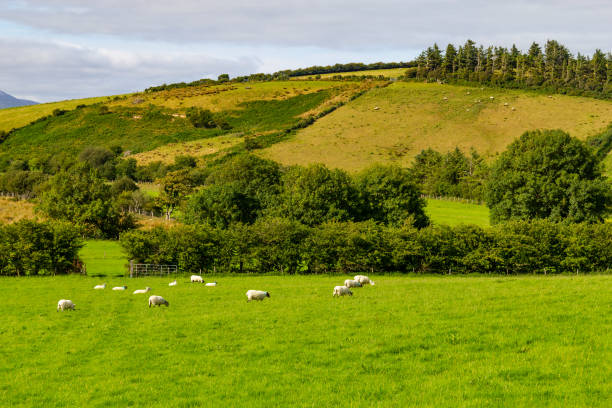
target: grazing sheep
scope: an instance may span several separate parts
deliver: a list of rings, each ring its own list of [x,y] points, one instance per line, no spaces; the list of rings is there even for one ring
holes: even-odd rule
[[[209,287],[216,286],[217,286],[217,283],[215,282],[209,282],[204,285],[206,286],[211,286]]]
[[[152,305],[155,306],[159,306],[164,305],[167,307],[169,306],[169,302],[164,299],[164,298],[160,296],[153,295],[149,297],[149,309]]]
[[[347,279],[346,281],[345,279],[344,286],[346,286],[347,288],[356,287],[361,287],[362,285],[359,281],[355,280]]]
[[[359,282],[363,285],[367,284],[374,285],[375,285],[375,282],[371,280],[370,279],[369,277],[362,275],[358,275],[354,277],[354,281],[355,280]]]
[[[346,296],[344,295],[352,296],[353,294],[348,287],[344,286],[335,286],[333,292],[333,296]]]
[[[256,300],[261,301],[270,296],[269,292],[256,290],[250,290],[246,292],[247,300],[247,302],[252,300]]]
[[[75,304],[70,300],[64,299],[58,300],[57,311],[63,310],[62,311],[68,310],[66,309],[75,310]]]
[[[94,289],[97,290],[102,290],[106,288],[106,283],[105,283],[101,285],[98,285],[94,286]]]
[[[151,288],[147,286],[145,289],[136,290],[132,293],[135,294],[143,294],[148,292],[151,291]]]
[[[112,290],[115,291],[125,291],[127,288],[127,286],[119,286],[117,287],[113,287]]]
[[[175,279],[174,281],[169,283],[169,286],[175,286],[177,285],[177,281]]]
[[[203,278],[201,276],[197,275],[191,275],[191,281],[192,283],[196,282],[200,283],[204,283]]]

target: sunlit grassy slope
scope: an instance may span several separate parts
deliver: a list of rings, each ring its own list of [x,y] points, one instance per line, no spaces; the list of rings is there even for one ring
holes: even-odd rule
[[[34,204],[27,201],[18,201],[11,198],[0,197],[0,224],[15,222],[24,219],[42,219],[42,216],[35,214],[34,209]]]
[[[504,150],[509,143],[527,130],[546,128],[560,128],[581,139],[602,131],[612,120],[612,102],[587,98],[556,95],[550,96],[522,91],[419,83],[395,83],[385,88],[375,89],[321,119],[289,140],[274,145],[260,152],[262,156],[287,164],[306,164],[317,162],[351,171],[357,171],[376,162],[409,165],[415,155],[423,149],[430,148],[443,152],[449,151],[457,146],[467,151],[472,148],[483,154],[491,156]]]
[[[225,84],[209,86],[199,86],[178,88],[156,92],[135,94],[125,100],[113,101],[110,106],[136,106],[152,104],[178,110],[183,110],[191,106],[198,106],[216,112],[237,109],[244,103],[262,100],[285,100],[300,95],[312,93],[342,85],[337,82],[329,81],[276,81],[268,82]],[[344,86],[349,87],[354,85],[347,84]]]
[[[79,105],[85,104],[86,105],[100,102],[109,101],[111,97],[96,97],[91,98],[71,100],[20,107],[12,108],[0,109],[0,130],[8,131],[14,128],[18,128],[24,126],[41,117],[49,115],[56,109],[70,110]]]
[[[307,276],[204,277],[218,282],[217,288],[188,283],[181,277],[177,287],[168,287],[169,278],[93,278],[75,276],[48,278],[1,278],[0,290],[4,310],[0,315],[2,346],[0,354],[0,406],[57,407],[196,407],[460,407],[610,407],[612,350],[610,346],[612,289],[611,276],[529,277],[373,277],[377,285],[354,289],[354,297],[332,298],[332,288],[347,277]],[[147,286],[170,302],[169,308],[147,308],[147,295],[132,295],[133,290]],[[272,293],[266,301],[246,303],[246,290],[259,289]],[[73,299],[77,311],[55,312],[58,299]],[[110,291],[109,286],[128,285],[127,292]],[[107,290],[92,290],[94,285],[107,282]]]

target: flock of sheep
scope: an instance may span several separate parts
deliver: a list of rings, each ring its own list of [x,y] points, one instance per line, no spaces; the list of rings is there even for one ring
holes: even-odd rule
[[[333,292],[333,296],[343,296],[347,295],[352,296],[353,294],[350,288],[359,287],[367,284],[376,285],[369,277],[362,275],[358,275],[351,279],[346,279],[343,286],[335,286]],[[270,297],[270,293],[266,291],[254,290],[249,290],[246,292],[247,302],[254,300],[263,301],[266,297]],[[149,307],[165,305],[167,308],[170,303],[161,296],[151,295],[148,302]],[[60,299],[57,306],[57,311],[75,310],[75,305],[71,300],[65,299]],[[201,276],[197,275],[192,275],[190,281],[193,283],[203,283],[207,286],[217,286],[217,282],[207,282],[206,284]],[[152,290],[148,286],[144,289],[134,290],[133,294],[143,294]],[[93,290],[102,290],[106,289],[106,283],[94,286]],[[127,286],[118,286],[111,289],[115,291],[123,291],[127,290]],[[169,282],[169,286],[177,286],[177,281]]]

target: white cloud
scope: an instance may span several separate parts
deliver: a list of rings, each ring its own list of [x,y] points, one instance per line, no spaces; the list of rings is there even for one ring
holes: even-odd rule
[[[63,43],[0,39],[0,89],[20,97],[27,97],[42,101],[114,94],[145,89],[149,86],[163,83],[194,80],[206,77],[212,77],[225,72],[235,75],[258,70],[258,61],[253,58],[220,59],[196,53],[178,52],[136,52],[121,50],[88,48],[78,45]]]
[[[612,3],[608,0],[377,0],[312,0],[308,2],[285,0],[172,0],[1,0],[0,5],[0,89],[19,96],[44,100],[126,92],[165,82],[188,81],[227,72],[233,75],[350,61],[368,62],[410,60],[420,50],[436,42],[443,48],[448,42],[459,44],[469,38],[485,45],[517,46],[525,50],[533,40],[542,43],[549,39],[557,39],[573,52],[590,53],[599,48],[611,52],[612,24]]]
[[[418,0],[414,1],[386,0],[314,0],[310,1],[248,0],[207,1],[197,0],[99,0],[85,3],[81,0],[6,0],[0,8],[0,18],[55,33],[116,36],[124,38],[185,44],[220,43],[258,46],[263,45],[317,47],[336,49],[369,50],[379,48],[419,48],[434,42],[463,42],[468,37],[485,43],[508,44],[516,42],[525,48],[531,41],[551,38],[563,40],[571,48],[582,51],[611,46],[602,42],[612,37],[612,2],[603,0],[517,0],[513,1],[477,0]]]

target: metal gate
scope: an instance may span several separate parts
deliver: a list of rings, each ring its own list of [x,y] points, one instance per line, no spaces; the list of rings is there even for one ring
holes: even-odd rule
[[[146,264],[137,264],[130,260],[130,278],[142,276],[167,276],[179,273],[177,265]]]

